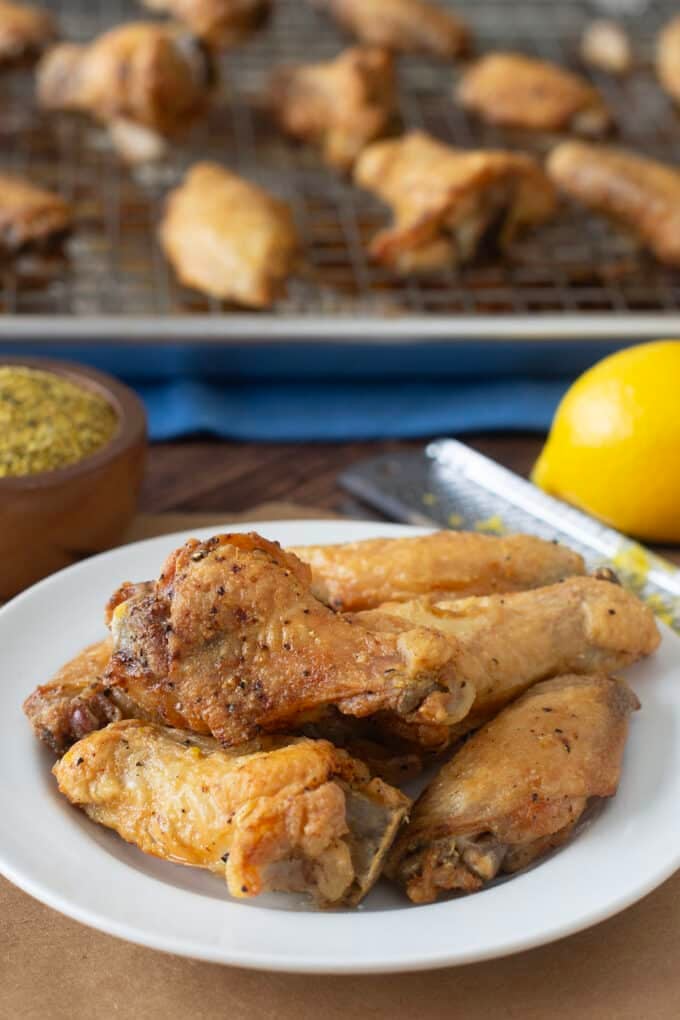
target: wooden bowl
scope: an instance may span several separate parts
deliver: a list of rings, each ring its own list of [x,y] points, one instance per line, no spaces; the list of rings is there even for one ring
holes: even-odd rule
[[[0,355],[0,365],[19,365],[53,372],[105,398],[115,410],[119,420],[119,429],[107,444],[95,453],[70,466],[38,474],[0,479],[0,601],[9,598],[36,581],[86,556],[112,547],[119,541],[134,514],[143,474],[146,449],[146,417],[142,404],[130,389],[104,373],[66,361]]]

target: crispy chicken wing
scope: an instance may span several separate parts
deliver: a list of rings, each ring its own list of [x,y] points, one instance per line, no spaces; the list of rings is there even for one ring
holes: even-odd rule
[[[56,38],[56,25],[51,12],[41,7],[21,4],[0,0],[0,64],[7,64],[35,58]]]
[[[371,243],[370,252],[375,259],[406,273],[457,265],[473,259],[483,241],[493,239],[502,247],[509,246],[519,231],[537,225],[550,217],[555,207],[554,189],[538,162],[528,155],[506,151],[468,151],[455,149],[441,143],[422,132],[416,131],[396,140],[376,142],[364,150],[355,167],[355,182],[373,192],[394,210],[394,226],[377,234]]]
[[[456,681],[450,668],[451,646],[441,634],[405,623],[388,634],[376,633],[331,611],[310,593],[310,569],[290,553],[256,535],[219,535],[205,542],[189,541],[168,559],[151,594],[129,595],[128,588],[112,598],[111,628],[115,650],[106,674],[107,684],[122,688],[139,707],[160,722],[213,735],[227,746],[242,742],[264,731],[287,731],[335,705],[341,713],[361,717],[387,709],[407,719],[452,724],[468,712],[474,693]]]
[[[298,255],[299,240],[289,207],[262,189],[215,164],[200,163],[193,166],[181,186],[170,193],[160,230],[160,240],[165,253],[182,282],[217,298],[256,308],[267,308],[279,297]]]
[[[636,697],[623,683],[603,675],[558,677],[535,686],[469,739],[443,768],[416,803],[408,825],[389,854],[386,873],[404,887],[411,900],[418,903],[433,902],[442,891],[476,891],[502,871],[517,872],[567,839],[591,798],[613,797],[618,786],[630,712],[640,707]]]
[[[218,49],[233,46],[242,42],[265,23],[271,10],[271,0],[142,0],[146,7],[152,10],[165,13],[187,25],[193,33],[211,46]]]
[[[271,741],[262,748],[239,748],[227,752],[210,739],[134,720],[114,723],[78,742],[53,768],[61,792],[97,822],[111,828],[145,852],[172,862],[209,869],[225,876],[230,894],[243,899],[268,890],[307,892],[323,905],[358,903],[380,874],[381,861],[410,804],[407,797],[378,779],[371,779],[367,769],[327,742],[298,739]]]
[[[38,101],[44,109],[70,110],[89,114],[110,126],[113,139],[126,157],[132,160],[156,157],[162,149],[162,136],[171,137],[180,133],[205,111],[209,103],[215,79],[214,64],[204,46],[183,27],[171,24],[138,22],[111,29],[87,45],[61,44],[48,51],[38,67]]]
[[[112,645],[110,638],[86,648],[62,667],[48,683],[39,686],[24,702],[23,709],[37,737],[55,753],[60,756],[74,743],[89,733],[121,719],[144,718],[146,714],[128,698],[124,691],[109,686],[103,678],[111,657]]]
[[[388,601],[404,601],[424,595],[445,598],[452,598],[512,591],[549,585],[571,575],[584,573],[584,563],[580,556],[568,548],[527,535],[489,536],[474,532],[441,531],[422,536],[393,539],[379,538],[333,545],[293,547],[289,550],[311,567],[313,580],[312,589],[317,598],[336,609],[348,612],[375,608]]]
[[[654,652],[661,640],[653,612],[634,595],[614,583],[594,577],[572,577],[559,584],[529,591],[451,601],[426,598],[408,602],[385,604],[378,610],[357,614],[360,621],[368,626],[388,626],[386,616],[392,614],[414,626],[432,627],[451,639],[457,677],[472,685],[476,696],[468,716],[449,728],[433,726],[409,727],[414,741],[424,746],[442,747],[481,725],[536,682],[566,673],[612,673]],[[409,730],[402,724],[395,728],[406,737]]]
[[[390,53],[384,49],[366,46],[350,48],[329,62],[284,66],[274,72],[270,85],[270,105],[281,128],[295,138],[318,145],[326,162],[341,170],[349,170],[364,147],[384,132],[394,115],[396,106],[394,65]]]
[[[551,178],[562,191],[594,211],[606,216],[633,236],[659,260],[670,265],[680,266],[680,170],[621,149],[576,142],[564,142],[551,151],[547,166]]]
[[[491,123],[543,131],[572,130],[579,134],[600,135],[608,129],[611,119],[602,97],[586,80],[553,64],[514,53],[492,53],[480,59],[464,74],[455,94],[463,107]]]
[[[680,15],[670,21],[663,29],[659,35],[656,54],[656,67],[658,77],[663,87],[675,102],[680,103]]]
[[[56,194],[13,175],[0,174],[0,254],[14,254],[26,247],[43,248],[60,239],[69,231],[72,223],[72,213],[66,201]]]
[[[448,58],[458,56],[469,48],[470,33],[462,19],[452,13],[424,0],[312,0],[315,6],[328,11],[342,26],[364,43],[385,47],[402,52],[421,53],[440,58]]]

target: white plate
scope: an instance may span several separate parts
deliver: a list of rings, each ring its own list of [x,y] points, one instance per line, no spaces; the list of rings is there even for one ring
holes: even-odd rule
[[[0,871],[28,893],[77,920],[122,938],[170,952],[239,966],[287,971],[354,973],[422,969],[491,958],[546,943],[601,921],[641,898],[674,872],[680,863],[680,641],[667,629],[658,655],[626,673],[644,706],[633,718],[619,794],[568,847],[529,872],[474,895],[427,906],[409,906],[386,882],[374,890],[361,909],[351,912],[315,912],[293,898],[272,896],[246,903],[231,901],[221,880],[208,873],[156,861],[91,822],[59,796],[50,772],[51,756],[39,746],[21,712],[21,700],[83,646],[103,636],[102,608],[119,581],[155,578],[164,556],[189,535],[159,537],[93,558],[49,578],[14,600],[0,614],[1,683],[0,690]],[[238,530],[256,530],[287,545],[417,533],[417,529],[375,523],[306,521],[238,524]]]

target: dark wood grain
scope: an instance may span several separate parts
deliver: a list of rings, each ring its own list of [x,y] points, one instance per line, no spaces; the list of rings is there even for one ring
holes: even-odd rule
[[[337,475],[354,462],[389,451],[420,448],[427,440],[304,444],[258,444],[205,439],[156,444],[151,448],[141,507],[146,512],[190,511],[213,512],[228,511],[241,512],[261,502],[276,500],[293,502],[360,517],[374,516],[370,511],[355,504],[337,485]],[[522,475],[527,476],[544,442],[544,437],[533,434],[466,436],[465,441],[481,452]],[[664,549],[659,552],[680,562],[680,548]]]

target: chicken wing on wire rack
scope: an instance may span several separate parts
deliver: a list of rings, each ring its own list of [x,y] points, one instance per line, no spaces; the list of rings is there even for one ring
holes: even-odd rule
[[[352,318],[362,316],[369,327],[411,322],[426,331],[436,329],[439,316],[474,316],[492,332],[498,322],[532,313],[677,312],[680,307],[680,280],[676,272],[639,253],[632,241],[575,205],[566,204],[559,216],[514,243],[510,256],[484,254],[456,272],[450,267],[426,276],[402,278],[369,256],[370,241],[387,222],[387,211],[377,199],[326,167],[315,148],[284,137],[267,111],[266,92],[272,69],[281,65],[332,60],[353,38],[313,4],[279,0],[270,17],[247,41],[218,56],[223,86],[213,105],[155,167],[130,170],[113,153],[102,128],[85,117],[35,110],[31,70],[6,75],[0,131],[6,143],[1,170],[18,173],[64,196],[73,205],[77,228],[68,246],[68,257],[56,265],[24,272],[14,264],[5,265],[0,286],[4,329],[11,330],[15,316],[38,315],[56,331],[56,317],[85,314],[117,318],[148,317],[146,329],[161,331],[161,316],[233,316],[235,307],[183,286],[168,267],[156,235],[165,195],[197,160],[217,161],[292,205],[306,260],[271,314],[258,317],[258,327],[265,334],[274,318],[312,321],[343,334]],[[443,2],[469,25],[479,53],[500,49],[525,53],[582,73],[599,90],[625,144],[665,163],[678,161],[677,114],[671,100],[659,86],[652,61],[657,32],[674,14],[674,4],[663,2],[620,15],[635,42],[636,66],[632,74],[616,77],[581,67],[577,51],[583,28],[594,12],[575,2],[556,4],[530,0],[500,6],[490,0]],[[398,113],[405,128],[421,130],[460,148],[512,148],[541,157],[558,137],[486,124],[465,112],[452,98],[463,64],[410,53],[399,57]],[[51,0],[46,5],[57,17],[62,39],[86,43],[115,24],[154,16],[132,0],[113,3]]]

